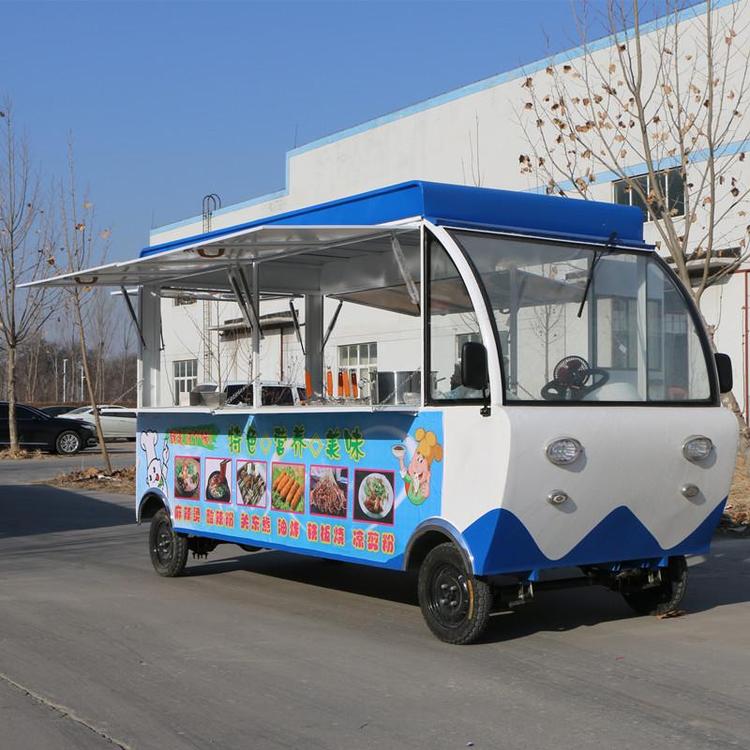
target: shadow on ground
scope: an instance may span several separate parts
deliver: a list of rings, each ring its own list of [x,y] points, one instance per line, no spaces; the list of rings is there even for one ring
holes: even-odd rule
[[[0,538],[19,537],[57,532],[102,528],[135,523],[134,510],[115,503],[100,500],[90,494],[81,494],[53,487],[40,485],[0,485]]]
[[[238,551],[237,557],[214,561],[189,561],[186,575],[197,577],[240,571],[410,605],[417,608],[416,574],[384,570],[273,551],[246,554]],[[594,586],[558,591],[540,591],[533,602],[509,612],[498,612],[493,617],[482,642],[498,642],[522,638],[538,632],[561,632],[636,617],[620,595],[601,587]],[[691,567],[691,581],[682,606],[686,616],[718,607],[750,601],[750,542],[738,541],[724,544],[715,555]]]

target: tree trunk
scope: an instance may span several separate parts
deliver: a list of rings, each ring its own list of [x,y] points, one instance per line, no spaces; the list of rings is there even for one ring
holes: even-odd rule
[[[30,356],[30,363],[28,369],[28,375],[26,389],[27,393],[26,397],[26,401],[32,403],[42,400],[37,392],[37,381],[38,377],[40,353],[43,340],[40,338],[34,340],[31,347]]]
[[[750,430],[737,400],[733,392],[729,392],[721,395],[721,400],[724,406],[730,410],[734,415],[738,423],[740,439],[739,449],[746,460],[746,466],[748,456],[750,453]],[[715,341],[715,326],[708,324],[699,305],[695,304],[698,308],[702,323],[707,334],[711,351],[714,354],[718,353]]]
[[[112,475],[112,467],[109,453],[104,438],[98,407],[95,396],[94,389],[90,375],[90,371],[86,346],[84,326],[80,306],[80,299],[74,298],[73,303],[77,318],[82,366],[84,371],[89,401],[92,407],[95,422],[96,432],[100,447],[100,451],[105,464],[106,472],[108,475]]]
[[[724,406],[731,410],[738,422],[740,433],[740,450],[747,462],[750,452],[750,429],[745,421],[744,416],[737,400],[732,391],[722,395],[721,399]]]
[[[8,345],[6,366],[7,380],[8,414],[9,426],[10,452],[16,454],[19,450],[19,441],[16,416],[16,356],[17,352],[15,343]]]

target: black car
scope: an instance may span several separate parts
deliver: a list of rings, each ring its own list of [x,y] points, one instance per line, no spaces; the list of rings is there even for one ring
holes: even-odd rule
[[[27,449],[39,449],[52,451],[65,455],[71,455],[86,447],[90,440],[95,437],[95,431],[93,426],[77,420],[54,417],[30,406],[18,404],[15,409],[20,446]],[[0,446],[10,444],[8,418],[8,402],[0,402]]]

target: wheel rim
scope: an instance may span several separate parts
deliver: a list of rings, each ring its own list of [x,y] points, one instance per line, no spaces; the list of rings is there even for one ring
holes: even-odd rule
[[[466,575],[457,567],[449,564],[444,564],[435,571],[430,581],[428,606],[432,615],[446,628],[457,628],[466,622],[469,611],[471,599],[469,585]]]
[[[59,446],[62,451],[66,453],[74,452],[78,449],[79,441],[78,437],[72,433],[68,433],[62,435],[59,439]]]
[[[155,536],[153,551],[160,565],[167,565],[172,559],[174,547],[171,526],[168,521],[162,521],[157,528]]]

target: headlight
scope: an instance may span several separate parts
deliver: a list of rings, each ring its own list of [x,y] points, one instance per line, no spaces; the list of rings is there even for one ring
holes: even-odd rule
[[[713,450],[713,443],[708,437],[702,436],[692,436],[685,441],[682,451],[685,458],[692,462],[700,462],[707,459]]]
[[[553,441],[547,445],[545,452],[548,459],[555,465],[568,465],[576,461],[583,452],[583,448],[580,442],[574,438],[564,437]]]

